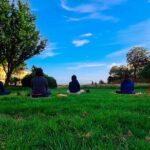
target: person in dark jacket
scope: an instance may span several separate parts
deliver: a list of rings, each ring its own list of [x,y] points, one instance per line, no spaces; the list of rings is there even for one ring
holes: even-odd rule
[[[40,68],[38,68],[38,70],[37,68],[35,72],[36,76],[32,79],[31,83],[32,93],[32,97],[48,97],[50,96],[50,92],[48,90],[48,83],[47,79],[46,79],[42,76],[44,76],[43,70]]]
[[[134,81],[131,80],[129,75],[127,74],[126,73],[125,78],[121,84],[121,86],[120,91],[117,91],[117,93],[124,94],[135,94],[134,87]]]
[[[0,81],[0,96],[5,95],[9,95],[11,93],[9,91],[5,90],[3,83],[3,82]]]
[[[68,90],[69,89],[68,93],[79,94],[86,92],[83,90],[81,90],[80,85],[78,81],[76,76],[74,74],[72,77],[72,80],[69,84]]]

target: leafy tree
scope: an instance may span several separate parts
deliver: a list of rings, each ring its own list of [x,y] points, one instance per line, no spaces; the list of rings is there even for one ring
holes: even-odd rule
[[[141,72],[141,75],[143,78],[150,79],[150,61],[144,68]]]
[[[119,78],[117,79],[122,79],[126,73],[129,73],[130,71],[127,67],[122,65],[123,66],[113,66],[110,71],[110,73],[109,71],[110,76],[118,78],[117,77]]]
[[[44,50],[47,41],[43,39],[41,39],[39,31],[37,31],[35,23],[36,17],[32,14],[30,9],[27,3],[24,3],[20,1],[22,0],[18,0],[17,5],[17,7],[14,3],[14,2],[10,3],[9,0],[0,0],[0,52],[0,64],[2,64],[6,73],[6,79],[5,84],[8,85],[10,81],[12,73],[14,72],[15,68],[19,67],[19,65],[23,63],[28,59],[40,53]]]
[[[127,62],[131,65],[133,66],[134,70],[134,78],[136,81],[137,77],[137,74],[141,68],[142,68],[148,63],[149,59],[149,53],[147,49],[143,47],[135,47],[133,48],[128,52],[127,57]]]

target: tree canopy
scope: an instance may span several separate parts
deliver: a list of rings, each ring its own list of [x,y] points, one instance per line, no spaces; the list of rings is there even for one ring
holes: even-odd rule
[[[39,32],[36,28],[36,27],[35,23],[36,19],[35,15],[32,14],[30,9],[27,3],[24,3],[20,0],[18,0],[17,5],[17,7],[14,3],[14,2],[10,3],[9,0],[1,0],[0,3],[0,55],[0,64],[2,64],[6,73],[6,80],[5,84],[8,84],[10,80],[12,74],[15,68],[19,67],[22,63],[28,59],[33,57],[33,56],[41,53],[44,49],[46,45],[47,41],[47,40],[41,38]]]
[[[132,65],[134,69],[134,78],[136,81],[137,77],[137,72],[139,72],[142,67],[143,67],[148,63],[149,59],[149,53],[147,49],[143,47],[135,47],[131,49],[127,54],[127,60],[128,64]]]

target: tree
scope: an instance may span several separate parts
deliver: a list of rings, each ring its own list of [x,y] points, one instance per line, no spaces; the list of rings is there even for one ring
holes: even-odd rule
[[[122,66],[113,66],[110,71],[110,73],[109,71],[110,76],[115,77],[119,79],[122,79],[126,73],[129,73],[130,71],[126,66],[120,65]]]
[[[35,55],[40,54],[44,49],[46,45],[47,41],[48,40],[41,39],[39,31],[36,30],[36,26],[35,23],[36,17],[32,14],[30,9],[27,3],[24,3],[20,1],[22,0],[18,0],[17,7],[14,3],[14,2],[10,3],[9,0],[0,0],[0,52],[0,64],[2,64],[5,72],[6,74],[6,79],[5,84],[8,85],[10,81],[11,77],[12,74],[15,68],[16,68],[26,60],[34,56]]]
[[[150,79],[150,61],[144,68],[141,72],[141,76],[146,79]]]
[[[133,66],[134,70],[134,78],[136,81],[137,77],[137,72],[141,70],[140,69],[144,67],[146,63],[147,64],[149,60],[149,53],[147,49],[143,47],[136,47],[132,48],[128,53],[127,56],[127,62],[131,65]]]

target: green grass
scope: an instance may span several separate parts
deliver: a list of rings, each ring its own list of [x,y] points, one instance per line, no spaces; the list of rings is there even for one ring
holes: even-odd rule
[[[0,149],[13,150],[52,150],[150,150],[150,96],[146,93],[146,89],[137,89],[145,94],[137,96],[133,95],[119,95],[113,94],[114,89],[92,89],[91,93],[79,95],[70,95],[67,97],[57,97],[57,93],[65,93],[66,89],[61,89],[53,90],[53,94],[51,98],[39,99],[34,99],[24,96],[14,96],[19,91],[21,91],[22,95],[26,95],[29,90],[21,88],[12,89],[11,96],[0,97]]]

